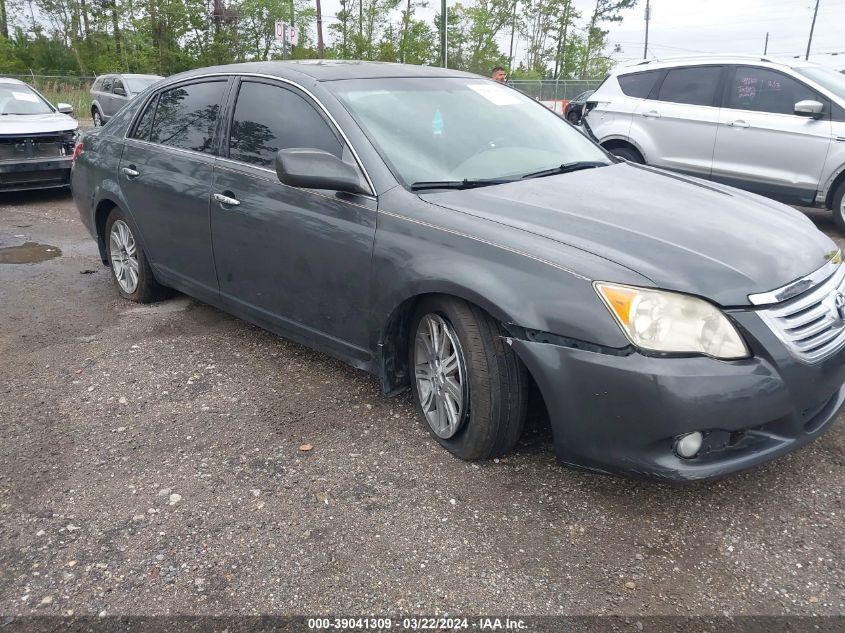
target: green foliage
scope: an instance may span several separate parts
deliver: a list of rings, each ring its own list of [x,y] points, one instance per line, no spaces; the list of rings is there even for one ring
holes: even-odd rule
[[[8,38],[0,27],[0,73],[89,77],[108,72],[141,72],[167,75],[191,68],[251,60],[316,58],[317,54],[315,31],[316,10],[312,0],[2,0],[8,15]],[[510,75],[514,78],[568,78],[604,75],[611,63],[602,53],[607,43],[603,24],[619,20],[620,11],[634,5],[637,0],[595,0],[592,12],[583,17],[574,7],[576,0],[461,0],[448,6],[448,66],[487,75],[494,66],[517,66]],[[342,0],[339,12],[323,22],[326,30],[326,58],[374,60],[418,64],[439,64],[439,15],[432,23],[417,17],[418,8],[427,6],[424,0]],[[274,23],[280,20],[297,25],[300,35],[299,44],[286,50],[275,40]],[[510,41],[517,41],[522,58],[511,61]]]

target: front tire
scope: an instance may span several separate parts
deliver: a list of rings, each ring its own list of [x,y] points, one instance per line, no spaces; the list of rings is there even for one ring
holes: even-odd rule
[[[118,208],[113,208],[106,222],[105,233],[106,249],[114,283],[120,296],[125,299],[139,303],[148,303],[164,298],[167,290],[156,281],[148,262],[146,254],[138,237],[138,232],[131,219]]]
[[[644,157],[635,148],[627,146],[623,146],[619,147],[615,147],[608,150],[609,152],[615,156],[636,164],[645,164]]]
[[[567,120],[574,125],[578,125],[581,118],[577,112],[572,109],[566,116]]]
[[[839,232],[845,233],[845,180],[839,184],[839,185],[834,193],[832,203],[832,209],[834,222]]]
[[[412,322],[409,346],[409,365],[412,369],[412,390],[415,403],[429,430],[438,442],[457,457],[467,460],[481,460],[499,456],[511,450],[521,435],[526,416],[528,381],[525,368],[504,340],[499,324],[479,308],[459,299],[434,295],[423,300],[418,307]]]

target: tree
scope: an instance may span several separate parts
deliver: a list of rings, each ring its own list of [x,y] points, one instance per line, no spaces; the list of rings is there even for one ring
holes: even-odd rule
[[[622,22],[620,11],[635,6],[638,0],[596,0],[595,7],[588,24],[586,46],[584,50],[580,72],[581,78],[585,77],[591,60],[591,56],[594,51],[602,48],[605,42],[607,31],[601,29],[599,25],[606,22]]]
[[[250,60],[321,57],[391,61],[418,64],[436,64],[440,56],[438,23],[416,18],[428,0],[341,0],[336,17],[326,28],[326,41],[322,41],[322,5],[316,0],[0,0],[0,72],[89,75],[118,71],[169,74],[200,66]],[[519,65],[512,76],[566,78],[604,73],[611,61],[601,53],[607,37],[602,25],[621,19],[621,11],[635,4],[636,0],[595,0],[586,22],[575,8],[577,0],[459,0],[447,9],[448,54],[450,67],[488,75],[493,66]],[[284,50],[275,38],[275,21],[295,24],[301,35],[297,46]],[[525,44],[518,59],[509,60],[517,37]]]

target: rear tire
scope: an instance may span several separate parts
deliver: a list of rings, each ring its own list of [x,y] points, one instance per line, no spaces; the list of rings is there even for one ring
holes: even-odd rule
[[[140,241],[137,229],[131,219],[116,206],[107,217],[104,236],[110,269],[118,292],[124,299],[139,303],[149,303],[165,298],[168,294],[168,289],[157,282],[150,267],[146,254]]]
[[[633,163],[640,164],[645,164],[644,158],[639,151],[632,147],[628,146],[621,146],[619,147],[614,147],[608,150],[613,155]]]
[[[838,186],[833,196],[832,205],[833,219],[837,229],[841,233],[845,233],[845,180],[838,185]]]
[[[504,340],[500,325],[479,308],[459,299],[442,296],[434,296],[424,299],[418,306],[411,324],[409,347],[409,365],[412,369],[412,392],[418,410],[429,430],[438,442],[457,457],[466,460],[481,460],[495,457],[510,451],[519,439],[525,423],[529,380],[525,368]],[[426,341],[432,341],[430,326],[436,323],[445,334],[443,364],[433,357],[426,362]],[[437,416],[432,417],[432,406],[436,407],[439,395],[446,406],[448,424],[437,426]],[[456,411],[456,399],[453,394],[461,394],[460,411]],[[454,372],[450,359],[456,357]]]
[[[92,109],[92,118],[94,127],[101,127],[103,124],[102,115],[97,107]]]

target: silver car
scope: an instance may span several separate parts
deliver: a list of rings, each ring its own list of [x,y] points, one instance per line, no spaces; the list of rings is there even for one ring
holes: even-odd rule
[[[722,182],[791,204],[823,206],[832,209],[837,228],[845,232],[845,75],[799,59],[785,62],[766,57],[709,57],[649,61],[615,71],[595,92],[587,103],[585,121],[604,148],[623,158]]]
[[[107,74],[99,77],[95,80],[90,91],[91,99],[91,115],[95,126],[98,127],[107,121],[129,101],[148,87],[162,79],[160,75],[136,74]]]
[[[69,115],[74,109],[67,103],[52,104],[38,92],[23,82],[16,79],[0,77],[0,191],[61,187],[68,186],[73,152],[77,138],[77,121]]]

